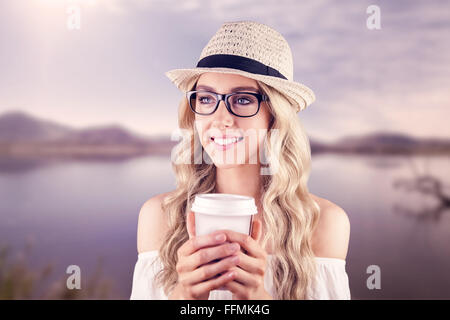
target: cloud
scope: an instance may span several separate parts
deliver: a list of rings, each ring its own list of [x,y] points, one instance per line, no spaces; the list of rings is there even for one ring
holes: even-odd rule
[[[158,122],[164,123],[164,117],[173,117],[180,96],[164,76],[162,72],[172,68],[194,66],[203,47],[224,21],[252,20],[262,22],[278,30],[289,42],[294,58],[294,79],[312,88],[318,100],[300,115],[310,132],[329,138],[356,132],[398,128],[415,135],[449,135],[446,121],[449,117],[450,55],[450,22],[446,13],[450,10],[450,1],[375,1],[381,10],[381,30],[370,31],[366,28],[367,8],[374,1],[290,0],[269,1],[205,0],[96,0],[95,4],[83,6],[85,17],[81,33],[67,33],[64,27],[52,36],[50,32],[57,28],[45,28],[49,33],[29,32],[35,40],[39,34],[48,44],[48,56],[48,64],[39,66],[48,76],[54,110],[62,110],[55,97],[77,97],[83,106],[92,106],[97,103],[114,104],[120,114],[122,105],[134,104],[144,108],[150,95],[158,106],[148,105],[150,111],[165,107]],[[42,85],[36,72],[29,68],[18,69],[19,58],[15,64],[9,62],[0,80],[4,87],[13,88],[11,79],[21,79],[22,75],[34,81],[16,83],[15,89],[4,96],[11,102],[16,95],[18,101],[36,101],[41,97]],[[14,16],[16,10],[0,23],[8,33],[0,31],[0,45],[9,57],[21,55],[20,61],[36,61],[27,57],[30,47],[36,56],[38,43],[25,41],[16,21],[24,21]],[[11,33],[17,41],[14,46],[6,46]],[[29,88],[29,82],[40,83],[41,87]],[[49,103],[49,98],[42,98],[36,104]],[[139,107],[134,107],[135,115],[139,114]],[[35,16],[33,23],[43,18]],[[134,123],[130,115],[127,123]]]

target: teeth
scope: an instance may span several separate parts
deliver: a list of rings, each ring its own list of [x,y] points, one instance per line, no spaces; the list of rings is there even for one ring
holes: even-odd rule
[[[226,145],[230,144],[235,143],[242,140],[242,137],[237,138],[235,137],[231,138],[224,139],[220,138],[214,138],[214,142],[220,145]]]

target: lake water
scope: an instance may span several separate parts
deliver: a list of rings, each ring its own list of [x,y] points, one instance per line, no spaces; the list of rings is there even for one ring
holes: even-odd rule
[[[81,267],[82,287],[86,286],[86,278],[95,274],[98,259],[102,258],[103,276],[114,281],[113,297],[128,299],[130,294],[134,266],[137,258],[136,243],[137,220],[140,207],[151,196],[174,188],[174,178],[168,157],[142,157],[129,160],[101,162],[97,161],[48,162],[30,161],[0,161],[0,244],[9,244],[14,257],[21,254],[26,243],[33,243],[32,250],[28,257],[30,268],[38,270],[48,263],[54,264],[52,279],[67,279],[66,268],[70,265],[77,265]],[[310,191],[337,204],[347,212],[351,223],[351,236],[346,268],[349,275],[352,299],[371,299],[450,298],[450,216],[449,207],[433,214],[431,212],[439,203],[433,196],[393,187],[394,179],[413,179],[415,172],[423,173],[427,170],[447,187],[446,193],[450,195],[450,157],[416,157],[410,158],[389,156],[379,157],[369,156],[313,155],[313,168],[309,183]],[[379,266],[381,273],[381,289],[368,289],[366,282],[369,275],[366,269],[371,265]],[[430,212],[422,217],[414,213],[421,211]]]

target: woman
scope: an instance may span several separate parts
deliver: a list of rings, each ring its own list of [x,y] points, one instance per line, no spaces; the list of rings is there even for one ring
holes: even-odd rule
[[[335,204],[308,192],[307,185],[311,164],[309,141],[296,114],[314,101],[314,94],[308,87],[293,81],[292,55],[288,43],[279,33],[266,25],[250,21],[224,23],[203,50],[196,68],[169,71],[167,75],[186,95],[180,105],[179,124],[184,133],[183,139],[173,154],[177,185],[175,191],[153,197],[141,207],[138,225],[138,260],[135,266],[131,299],[350,299],[350,293],[345,266],[350,230],[350,225],[346,213]],[[213,192],[245,195],[255,198],[258,209],[250,236],[228,230],[220,230],[208,235],[195,236],[195,220],[190,208],[196,194]],[[216,290],[224,286],[226,291]]]

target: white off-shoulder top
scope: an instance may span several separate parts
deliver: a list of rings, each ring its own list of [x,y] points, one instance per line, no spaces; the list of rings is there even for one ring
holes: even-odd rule
[[[315,283],[307,290],[307,299],[312,300],[347,300],[351,299],[348,278],[345,268],[345,260],[335,258],[315,257],[317,268]],[[138,258],[134,270],[131,296],[130,300],[167,300],[168,298],[165,294],[162,287],[157,287],[154,278],[157,273],[162,267],[162,263],[157,250],[153,250],[138,254]],[[208,300],[232,300],[232,292],[227,290],[214,290],[210,292]],[[269,262],[265,274],[264,285],[267,292],[274,298],[273,275]],[[268,259],[272,259],[273,255],[268,255]]]

